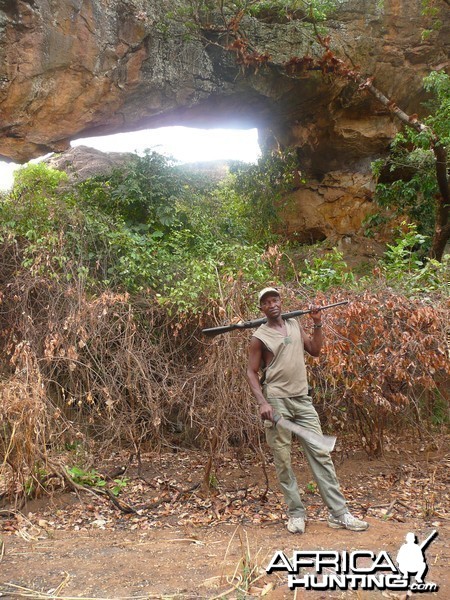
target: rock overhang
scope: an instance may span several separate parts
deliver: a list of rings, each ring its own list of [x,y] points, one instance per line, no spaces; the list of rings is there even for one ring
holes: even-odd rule
[[[300,158],[316,173],[358,164],[366,157],[377,156],[385,152],[398,127],[392,118],[353,84],[316,73],[297,79],[267,68],[245,73],[235,63],[232,55],[214,44],[206,44],[197,39],[182,40],[176,25],[170,31],[160,26],[169,5],[162,0],[130,0],[114,3],[92,0],[81,4],[71,0],[55,3],[50,0],[4,2],[0,15],[2,38],[0,45],[0,156],[20,163],[49,152],[62,152],[75,138],[175,125],[202,127],[257,127],[262,146],[297,146]],[[376,0],[341,1],[339,13],[329,24],[332,37],[339,40],[344,53],[360,65],[363,71],[374,75],[379,86],[407,110],[419,110],[423,99],[422,78],[431,68],[442,67],[448,54],[445,39],[449,24],[445,24],[429,43],[422,41],[420,24],[421,1],[384,0],[383,6]],[[279,62],[295,53],[305,52],[305,43],[295,23],[258,24],[254,19],[249,28],[260,49],[270,51]]]

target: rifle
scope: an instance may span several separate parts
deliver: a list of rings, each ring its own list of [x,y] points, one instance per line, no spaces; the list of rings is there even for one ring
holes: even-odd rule
[[[246,329],[255,328],[267,322],[267,317],[263,318],[244,322],[240,322],[224,326],[204,329],[201,331],[205,336],[211,337],[238,329]],[[302,315],[312,313],[312,308],[307,310],[297,310],[290,312],[281,314],[281,318],[284,320]],[[341,305],[348,304],[348,301],[343,301],[332,304],[316,308],[320,311]]]
[[[433,530],[433,531],[427,538],[427,539],[422,542],[419,546],[422,552],[425,550],[425,549],[438,534],[438,532],[437,530]]]

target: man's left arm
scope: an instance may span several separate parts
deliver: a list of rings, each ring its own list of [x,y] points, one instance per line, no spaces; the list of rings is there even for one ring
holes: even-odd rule
[[[308,334],[301,328],[304,345],[305,350],[312,356],[315,357],[319,356],[322,348],[323,342],[322,323],[321,312],[316,307],[312,306],[310,315],[313,321],[313,330],[312,334]]]

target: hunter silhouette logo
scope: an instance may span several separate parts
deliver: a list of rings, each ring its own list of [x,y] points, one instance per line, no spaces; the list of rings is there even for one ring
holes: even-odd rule
[[[420,545],[417,543],[415,533],[409,532],[406,536],[406,542],[401,547],[397,555],[397,563],[400,571],[409,583],[410,575],[414,575],[415,581],[411,589],[418,591],[430,591],[427,586],[435,584],[425,584],[424,578],[428,570],[428,567],[425,556],[425,550],[429,544],[433,541],[438,534],[435,529]],[[425,585],[425,589],[420,589]]]
[[[439,587],[436,583],[423,581],[429,568],[425,557],[425,550],[438,534],[435,529],[420,545],[417,541],[415,533],[409,532],[406,536],[406,542],[400,548],[394,561],[388,552],[382,551],[377,554],[369,550],[344,551],[310,550],[294,551],[291,560],[280,550],[275,553],[266,569],[267,574],[277,571],[288,572],[288,585],[291,590],[301,587],[307,590],[375,590],[405,590],[413,593],[430,592],[437,592]],[[415,579],[410,582],[412,575]]]

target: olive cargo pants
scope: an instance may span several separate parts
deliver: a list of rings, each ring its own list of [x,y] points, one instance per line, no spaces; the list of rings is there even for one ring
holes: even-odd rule
[[[291,432],[266,421],[266,439],[273,452],[274,462],[277,476],[288,507],[289,517],[305,517],[305,508],[301,500],[296,479],[291,464]],[[345,497],[341,493],[334,466],[329,452],[318,447],[314,444],[299,438],[303,447],[303,450],[319,489],[322,499],[332,514],[337,517],[347,512]],[[275,413],[293,422],[317,433],[322,434],[319,418],[309,396],[300,396],[302,397],[268,399]]]

